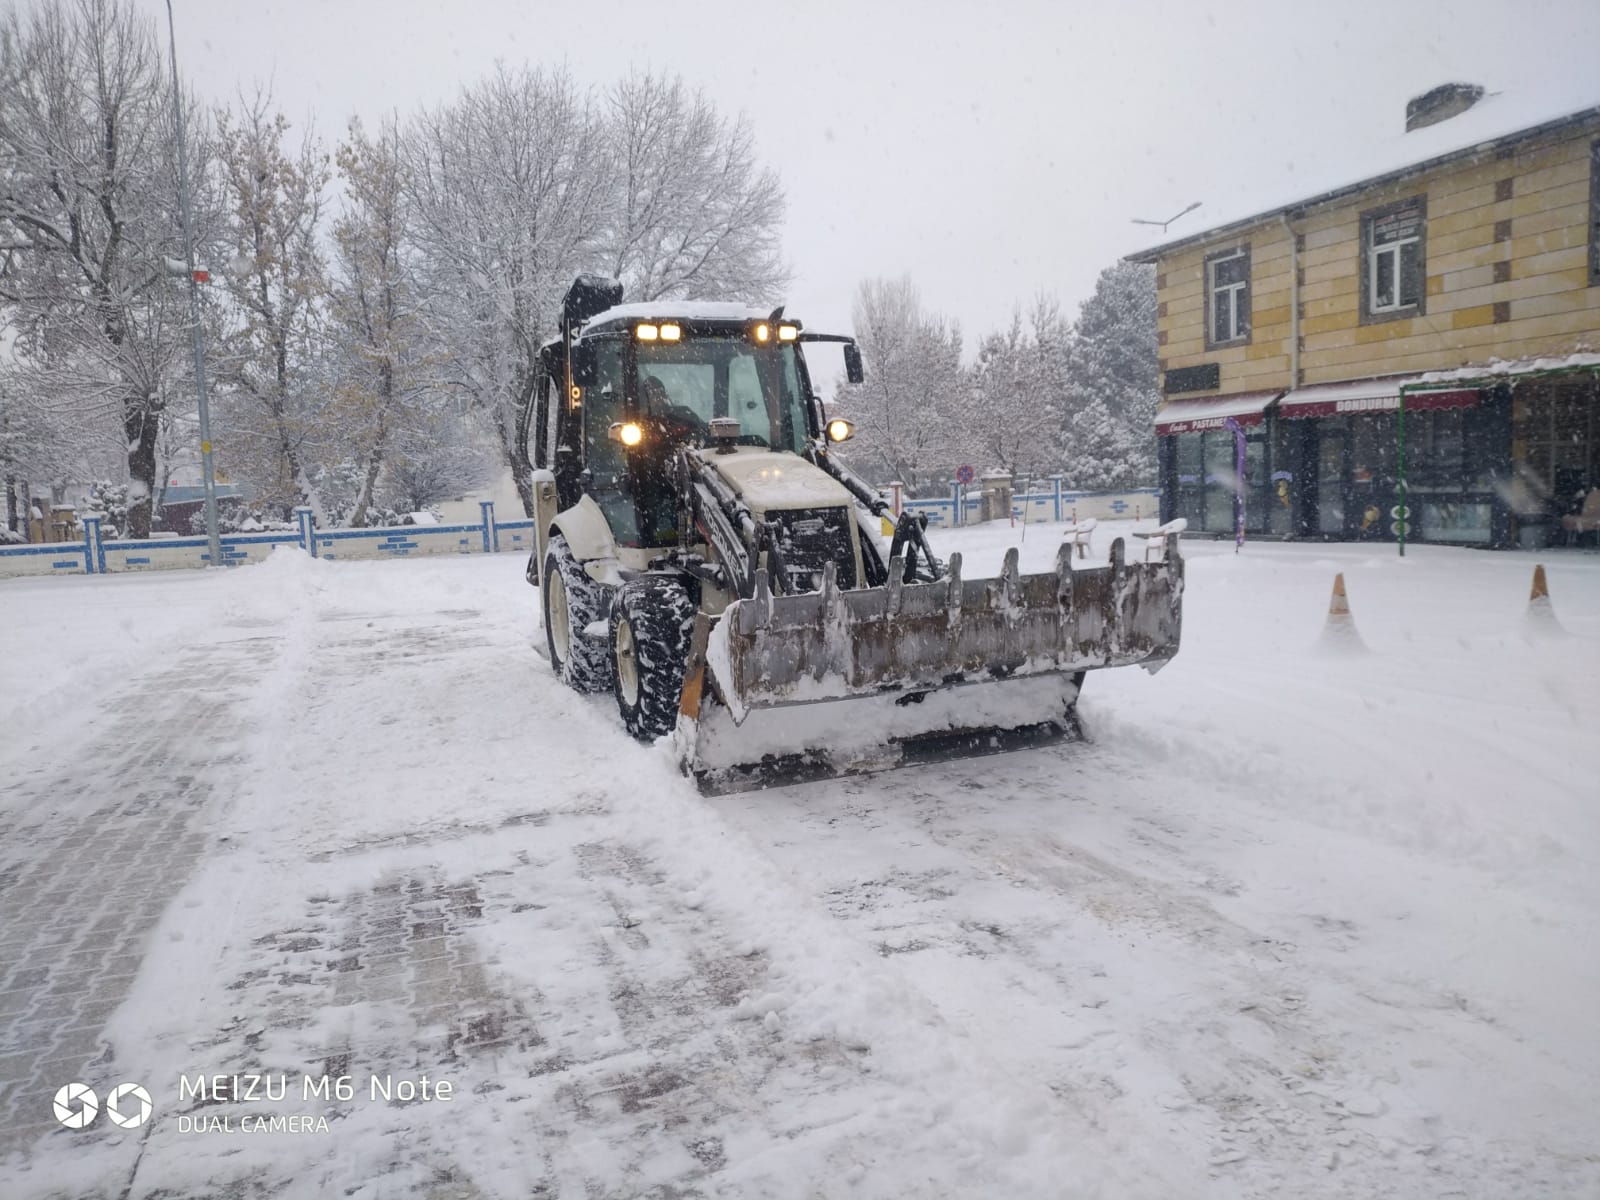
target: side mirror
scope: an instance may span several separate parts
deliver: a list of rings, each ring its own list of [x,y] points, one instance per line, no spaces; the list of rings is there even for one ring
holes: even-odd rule
[[[864,373],[862,359],[858,346],[853,342],[846,342],[843,346],[843,350],[847,380],[851,384],[861,384],[864,380]]]

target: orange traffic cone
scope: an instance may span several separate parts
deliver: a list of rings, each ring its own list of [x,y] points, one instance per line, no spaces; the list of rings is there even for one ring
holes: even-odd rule
[[[1319,644],[1325,648],[1349,651],[1365,651],[1366,647],[1357,630],[1350,609],[1343,574],[1339,572],[1334,579],[1326,623]]]
[[[1524,619],[1524,626],[1531,632],[1546,634],[1557,634],[1565,632],[1557,619],[1549,593],[1545,570],[1542,564],[1537,564],[1534,571],[1528,604]]]

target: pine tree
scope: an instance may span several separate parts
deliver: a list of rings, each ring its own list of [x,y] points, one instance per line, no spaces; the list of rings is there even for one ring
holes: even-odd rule
[[[1158,406],[1156,304],[1153,268],[1142,264],[1119,263],[1101,272],[1093,295],[1082,304],[1066,356],[1066,377],[1061,414],[1061,457],[1068,485],[1084,488],[1117,488],[1155,485],[1156,478],[1154,418]]]

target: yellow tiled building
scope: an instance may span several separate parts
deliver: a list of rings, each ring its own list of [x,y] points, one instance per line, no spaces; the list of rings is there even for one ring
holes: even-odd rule
[[[1353,183],[1337,185],[1129,256],[1156,265],[1163,403],[1158,419],[1164,519],[1183,515],[1196,530],[1232,531],[1241,501],[1246,531],[1261,535],[1383,540],[1408,539],[1498,546],[1539,544],[1574,537],[1572,516],[1600,484],[1600,84],[1592,105],[1540,112],[1534,102],[1449,83],[1410,102],[1405,136],[1380,147]]]

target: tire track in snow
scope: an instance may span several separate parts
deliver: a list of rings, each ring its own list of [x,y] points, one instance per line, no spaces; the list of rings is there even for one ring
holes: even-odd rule
[[[1358,975],[1325,967],[1352,935],[1350,923],[1310,915],[1294,942],[1225,917],[1212,904],[1238,886],[1194,855],[1147,796],[1176,786],[1199,794],[1183,807],[1206,811],[1208,788],[1145,762],[1129,767],[1105,748],[1081,747],[901,773],[866,783],[834,784],[719,800],[715,804],[929,996],[944,1015],[1017,1072],[1048,1080],[1059,1096],[1102,1129],[1174,1152],[1211,1177],[1220,1194],[1272,1195],[1285,1185],[1316,1195],[1474,1192],[1489,1177],[1511,1186],[1541,1170],[1539,1159],[1478,1149],[1439,1125],[1437,1114],[1399,1098],[1393,1110],[1380,1098],[1397,1082],[1378,1046],[1387,1038],[1450,1044],[1451,1014],[1415,1035],[1405,1017],[1366,998]],[[1137,869],[1056,832],[1079,825]]]

